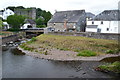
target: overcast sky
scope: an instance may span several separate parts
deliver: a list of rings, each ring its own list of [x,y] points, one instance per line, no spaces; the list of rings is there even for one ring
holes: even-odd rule
[[[0,0],[0,10],[1,10],[9,6],[17,6],[32,7],[41,8],[41,9],[49,11],[53,14],[55,11],[55,10],[59,11],[72,10],[78,10],[85,9],[87,13],[88,12],[91,12],[95,14],[97,14],[103,11],[103,10],[107,10],[116,9],[118,8],[118,3],[120,0]]]

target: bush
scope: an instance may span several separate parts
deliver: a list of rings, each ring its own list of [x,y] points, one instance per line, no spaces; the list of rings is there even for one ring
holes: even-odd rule
[[[30,44],[36,41],[37,40],[36,37],[32,37],[30,41],[27,41],[28,44]]]
[[[21,30],[18,28],[9,28],[11,29],[7,29],[7,31],[17,32]]]
[[[76,55],[79,56],[87,56],[85,57],[96,56],[97,54],[95,52],[87,50],[84,50],[80,52]]]
[[[107,50],[106,53],[109,54],[115,54],[119,53],[120,50],[118,49],[114,50]]]
[[[37,40],[36,37],[32,37],[31,41],[33,42]]]
[[[38,25],[35,27],[40,28],[45,28],[47,26],[45,25]]]

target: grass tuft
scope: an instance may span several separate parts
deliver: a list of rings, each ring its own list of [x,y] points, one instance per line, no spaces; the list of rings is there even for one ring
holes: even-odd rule
[[[97,54],[95,52],[87,50],[84,50],[80,52],[76,55],[79,56],[86,56],[84,57],[96,56]]]
[[[110,71],[117,73],[120,73],[120,62],[119,61],[115,61],[117,62],[106,64],[107,65],[102,65],[98,66],[100,69]]]

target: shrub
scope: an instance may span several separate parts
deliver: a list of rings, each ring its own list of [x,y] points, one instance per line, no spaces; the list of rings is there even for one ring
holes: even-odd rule
[[[31,41],[36,41],[36,37],[32,37]]]
[[[47,26],[43,25],[38,25],[35,27],[40,28],[45,28]]]
[[[87,50],[84,50],[80,52],[76,55],[79,56],[87,56],[85,57],[96,56],[97,54],[95,52]]]
[[[11,29],[7,29],[7,31],[17,32],[21,30],[18,28],[9,28]]]
[[[114,54],[119,53],[120,50],[118,49],[114,50],[107,50],[106,53],[109,54]]]
[[[30,41],[27,41],[28,44],[35,42],[37,40],[36,37],[32,37]]]

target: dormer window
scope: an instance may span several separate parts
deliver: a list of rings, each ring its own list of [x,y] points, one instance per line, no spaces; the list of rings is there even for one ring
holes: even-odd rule
[[[103,21],[101,21],[101,24],[103,24]]]
[[[94,24],[94,21],[92,21],[92,24]]]

